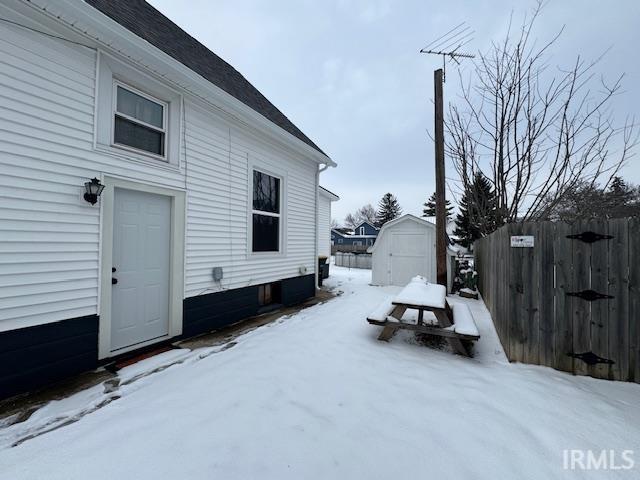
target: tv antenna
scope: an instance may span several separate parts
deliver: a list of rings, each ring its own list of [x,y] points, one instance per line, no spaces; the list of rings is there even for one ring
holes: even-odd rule
[[[460,65],[460,59],[469,58],[474,58],[475,55],[461,51],[466,46],[474,40],[473,35],[475,32],[466,22],[462,22],[421,49],[419,53],[437,55],[442,56],[443,62],[443,83],[446,79],[446,63],[447,59],[453,60],[456,64]]]
[[[447,287],[447,258],[446,210],[444,134],[443,89],[446,65],[448,58],[460,65],[460,59],[469,58],[474,58],[473,54],[465,53],[461,50],[472,41],[474,32],[466,22],[462,22],[420,50],[420,53],[443,56],[443,67],[434,71],[434,125],[436,204],[436,259],[437,283]]]

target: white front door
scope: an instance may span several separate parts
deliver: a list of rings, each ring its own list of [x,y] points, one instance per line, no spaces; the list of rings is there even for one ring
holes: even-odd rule
[[[431,237],[422,233],[394,233],[392,237],[390,261],[391,285],[405,286],[415,275],[421,275],[426,277],[431,282],[435,279],[431,278],[431,257],[426,253],[433,250],[426,244],[431,241]]]
[[[169,296],[171,245],[171,197],[120,188],[114,188],[113,252],[112,267],[111,351],[114,352],[157,339],[168,336],[169,332]]]

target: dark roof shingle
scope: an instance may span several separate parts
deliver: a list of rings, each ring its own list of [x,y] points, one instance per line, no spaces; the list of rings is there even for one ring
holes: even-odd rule
[[[115,21],[136,35],[158,48],[271,121],[318,151],[324,154],[322,150],[301,131],[277,108],[234,68],[182,29],[144,0],[84,0],[90,5]]]

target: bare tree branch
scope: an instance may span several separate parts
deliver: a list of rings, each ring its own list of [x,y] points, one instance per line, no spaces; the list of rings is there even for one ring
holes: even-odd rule
[[[611,109],[611,100],[621,92],[623,74],[609,85],[602,79],[599,88],[595,88],[596,67],[608,51],[589,63],[578,56],[570,68],[551,70],[547,62],[548,55],[561,36],[564,27],[548,41],[538,46],[533,38],[534,28],[543,8],[543,3],[539,1],[530,16],[526,16],[516,33],[511,18],[507,33],[501,42],[494,42],[486,53],[480,53],[474,64],[474,85],[465,82],[460,74],[461,106],[450,105],[446,123],[447,141],[446,150],[462,183],[461,191],[469,191],[477,172],[489,179],[496,194],[495,228],[505,223],[536,218],[547,218],[553,207],[561,202],[564,195],[585,183],[609,185],[610,180],[633,155],[638,141],[638,132],[634,121],[627,119],[622,126],[616,126]]]

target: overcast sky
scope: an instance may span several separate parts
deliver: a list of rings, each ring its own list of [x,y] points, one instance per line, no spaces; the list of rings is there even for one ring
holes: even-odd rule
[[[517,20],[534,5],[533,1],[450,0],[445,2],[421,0],[216,0],[191,0],[187,2],[172,0],[151,0],[152,4],[188,32],[236,68],[336,162],[339,167],[322,173],[321,184],[341,197],[333,206],[333,215],[340,223],[346,214],[367,203],[377,204],[384,192],[395,193],[406,213],[421,214],[421,205],[434,190],[433,145],[426,133],[432,129],[433,70],[442,64],[439,58],[418,54],[420,48],[464,20],[476,30],[470,50],[486,50],[492,40],[501,39],[512,11]],[[553,67],[568,65],[578,54],[591,60],[612,47],[597,69],[608,79],[625,72],[624,93],[614,101],[615,115],[621,122],[627,114],[640,116],[640,1],[549,0],[535,31],[540,40],[548,39],[565,24],[565,31],[554,48],[550,62]],[[455,66],[448,65],[449,80],[445,86],[445,101],[455,102],[458,94]],[[640,183],[640,155],[625,168],[623,175],[631,182]]]

